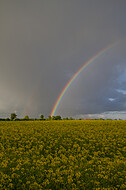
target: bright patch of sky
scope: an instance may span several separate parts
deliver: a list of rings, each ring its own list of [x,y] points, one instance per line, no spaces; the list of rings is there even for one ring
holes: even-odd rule
[[[118,89],[116,91],[123,94],[126,95],[126,90]],[[111,98],[109,99],[111,101],[112,99]],[[111,99],[111,100],[110,99]]]
[[[109,98],[109,102],[110,101],[112,102],[116,100],[113,98]]]
[[[98,114],[88,114],[80,115],[76,115],[75,118],[80,119],[78,118],[87,119],[101,119],[99,118],[108,119],[121,119],[126,120],[126,111],[107,111],[109,112],[105,112]]]

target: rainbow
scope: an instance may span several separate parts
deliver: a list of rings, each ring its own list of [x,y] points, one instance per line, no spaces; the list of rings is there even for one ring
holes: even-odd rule
[[[93,62],[100,56],[102,55],[108,50],[117,44],[118,41],[117,41],[112,44],[103,49],[95,55],[85,63],[84,64],[73,76],[68,82],[60,94],[58,98],[55,103],[50,115],[50,116],[54,116],[60,103],[62,100],[62,99],[67,91],[70,87],[73,82],[80,74],[84,69],[86,69],[87,66]]]

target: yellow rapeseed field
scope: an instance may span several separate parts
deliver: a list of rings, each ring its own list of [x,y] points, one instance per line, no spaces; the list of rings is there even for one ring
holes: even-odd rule
[[[10,189],[19,190],[37,190],[41,189],[56,190],[81,190],[88,189],[86,190],[99,189],[126,189],[126,140],[126,121],[97,121],[93,120],[87,121],[78,121],[75,120],[71,121],[18,121],[0,122],[0,190]]]

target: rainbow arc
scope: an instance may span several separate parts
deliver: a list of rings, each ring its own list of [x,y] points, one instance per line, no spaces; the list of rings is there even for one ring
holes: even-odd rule
[[[95,61],[98,57],[102,55],[107,51],[116,45],[118,41],[110,45],[103,49],[95,55],[85,63],[84,64],[72,77],[68,82],[60,94],[54,105],[50,115],[53,116],[55,115],[59,105],[61,102],[65,94],[70,87],[74,81],[80,74],[84,69],[86,69],[87,66]]]

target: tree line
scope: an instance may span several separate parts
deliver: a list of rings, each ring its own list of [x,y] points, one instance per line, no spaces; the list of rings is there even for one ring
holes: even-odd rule
[[[0,118],[0,121],[36,121],[36,120],[40,121],[44,120],[42,121],[46,120],[44,121],[57,120],[76,120],[74,118],[70,117],[63,118],[59,115],[55,116],[50,116],[50,115],[46,118],[45,119],[44,115],[40,115],[40,118],[29,118],[29,116],[27,115],[23,118],[18,118],[16,114],[17,113],[11,113],[10,118]],[[100,118],[86,119],[80,118],[77,120],[114,120],[110,118],[108,119]],[[119,118],[118,120],[123,120]],[[116,120],[118,119],[113,119]]]
[[[29,116],[27,115],[23,118],[18,118],[16,114],[17,113],[11,113],[10,118],[0,118],[0,121],[29,121],[40,120],[38,121],[43,120],[43,121],[46,120],[74,120],[74,118],[70,117],[63,118],[59,115],[55,116],[49,116],[46,118],[45,119],[44,115],[40,115],[40,116],[39,120],[38,118],[29,118]]]

